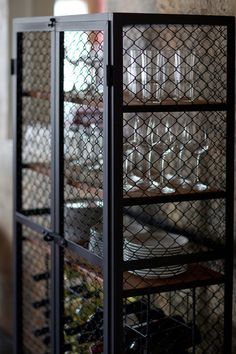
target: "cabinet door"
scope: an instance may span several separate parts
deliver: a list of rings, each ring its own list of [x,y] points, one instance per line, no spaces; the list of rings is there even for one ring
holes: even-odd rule
[[[52,159],[51,103],[51,34],[48,29],[48,23],[34,23],[15,21],[14,34],[14,55],[17,71],[14,79],[15,109],[14,113],[15,127],[15,143],[14,147],[15,161],[15,173],[14,177],[15,193],[15,235],[14,239],[15,245],[15,311],[16,315],[15,324],[15,352],[46,354],[50,352],[50,325],[51,303],[50,295],[51,283],[51,247],[43,240],[43,230],[51,229],[52,217],[51,203],[52,189],[51,167]]]
[[[61,200],[62,204],[63,234],[68,244],[61,263],[63,271],[64,292],[61,299],[63,304],[63,348],[71,353],[91,354],[103,349],[103,302],[104,298],[103,271],[103,260],[104,256],[103,241],[103,230],[106,226],[104,191],[103,184],[105,172],[105,132],[107,128],[104,99],[106,89],[105,84],[106,55],[105,50],[107,43],[107,23],[102,21],[88,24],[80,23],[74,24],[58,24],[60,35],[60,94],[61,110],[60,114],[62,131],[63,149],[62,153],[63,161],[62,181],[58,193],[63,193]]]

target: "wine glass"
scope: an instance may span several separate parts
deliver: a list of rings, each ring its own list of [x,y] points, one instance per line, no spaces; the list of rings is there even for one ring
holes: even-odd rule
[[[136,115],[128,115],[128,119],[124,119],[123,134],[123,168],[124,176],[123,187],[125,191],[132,191],[136,190],[140,188],[146,189],[147,187],[146,175],[147,169],[147,160],[145,157],[147,153],[147,147],[145,139],[146,137],[146,125],[143,119],[139,116],[135,114]]]
[[[169,182],[170,176],[168,176],[168,168],[171,157],[173,153],[173,144],[175,137],[171,130],[171,124],[169,115],[164,117],[165,118],[159,119],[153,114],[148,121],[147,134],[147,141],[149,145],[148,163],[147,176],[150,182],[149,190],[156,189],[156,188],[160,189],[162,193],[174,193],[175,189],[171,186]]]
[[[198,123],[192,121],[187,127],[189,134],[189,139],[185,147],[192,153],[192,158],[195,159],[193,171],[192,176],[192,186],[193,190],[198,191],[203,191],[207,189],[208,185],[202,182],[200,178],[200,161],[203,155],[206,154],[209,148],[208,127],[207,121],[203,119],[198,119]]]
[[[189,125],[190,125],[192,121],[190,115],[184,115],[179,118],[176,127],[176,145],[175,143],[176,150],[176,154],[175,167],[176,175],[174,179],[174,184],[185,191],[186,191],[192,188],[191,185],[191,169],[188,163],[191,157],[191,154],[187,147],[190,140],[191,136],[189,129]]]

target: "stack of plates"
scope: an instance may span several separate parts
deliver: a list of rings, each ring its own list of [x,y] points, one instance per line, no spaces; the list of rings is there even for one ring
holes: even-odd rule
[[[188,242],[187,238],[179,234],[167,233],[162,230],[152,233],[143,232],[141,233],[131,235],[126,233],[125,237],[124,246],[124,260],[128,261],[131,260],[143,259],[155,257],[174,256],[178,255],[184,252],[184,248]],[[182,265],[173,265],[169,266],[161,267],[150,269],[144,269],[132,271],[137,275],[148,278],[153,278],[157,277],[164,278],[170,277],[181,274],[187,270],[187,267]]]

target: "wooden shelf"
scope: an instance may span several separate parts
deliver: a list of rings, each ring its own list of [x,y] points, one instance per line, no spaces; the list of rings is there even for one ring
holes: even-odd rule
[[[201,283],[216,283],[223,280],[223,275],[210,269],[211,268],[204,267],[198,264],[190,264],[186,272],[176,276],[168,278],[158,278],[150,279],[138,276],[128,272],[124,272],[124,291],[127,295],[132,293],[136,291],[138,292],[142,291],[143,292],[147,291],[147,292],[151,289],[156,291],[160,291],[163,289],[171,287],[176,288],[186,288],[195,286]]]
[[[184,98],[178,101],[168,98],[160,102],[155,102],[151,101],[143,102],[134,97],[124,94],[124,101],[123,103],[124,107],[141,106],[139,107],[152,106],[165,106],[198,105],[212,105],[210,106],[218,105],[222,105],[227,104],[219,100],[212,102],[213,101],[208,101],[204,99],[196,99],[193,101],[187,100],[189,99]],[[64,92],[64,101],[79,104],[83,106],[87,103],[88,107],[95,107],[103,110],[103,95],[94,95],[90,93],[79,94],[75,91],[76,92],[70,91],[72,92]],[[51,99],[51,93],[43,91],[29,91],[27,92],[23,92],[23,97],[30,97],[38,99],[49,100]]]
[[[124,99],[123,105],[126,106],[157,106],[155,105],[162,106],[168,106],[189,105],[207,105],[205,104],[214,105],[222,104],[226,103],[220,100],[214,101],[208,101],[205,99],[196,99],[192,101],[191,101],[187,98],[183,97],[183,98],[177,101],[171,98],[167,98],[160,102],[150,100],[145,102],[141,101],[137,98],[133,96],[126,91],[125,91],[123,95],[123,101]]]
[[[124,196],[124,205],[132,205],[149,203],[150,204],[157,202],[174,202],[182,199],[185,200],[212,199],[221,198],[225,198],[225,191],[220,190],[218,189],[210,188],[205,191],[201,192],[197,192],[192,190],[188,191],[184,191],[180,188],[175,190],[177,192],[170,194],[163,194],[158,191],[145,191],[140,188],[138,191],[131,192],[127,192]],[[79,198],[88,198],[88,194],[92,198],[96,198],[103,199],[103,192],[101,188],[92,186],[80,181],[77,181],[71,178],[70,175],[66,176],[65,174],[65,183],[77,189],[80,193]],[[34,171],[43,175],[50,176],[50,165],[46,163],[31,163],[27,164],[24,164],[23,167]]]
[[[65,176],[65,184],[69,185],[77,189],[78,189],[79,193],[78,197],[82,198],[88,198],[88,196],[91,198],[97,198],[102,199],[103,195],[103,194],[102,190],[92,186],[90,186],[85,183],[80,182],[74,180],[69,177]],[[49,176],[51,175],[51,169],[49,164],[43,163],[31,163],[27,164],[23,164],[25,165],[23,167],[44,175]]]
[[[69,102],[77,104],[84,106],[87,104],[88,107],[95,107],[101,111],[103,110],[103,106],[102,95],[96,97],[96,95],[87,94],[81,95],[79,96],[77,92],[68,92],[64,93],[64,100],[65,102]],[[50,92],[38,91],[31,91],[27,92],[23,92],[23,97],[29,97],[37,99],[47,100],[51,101],[51,94]]]
[[[137,293],[138,294],[144,294],[150,292],[158,292],[166,290],[168,287],[170,290],[177,289],[184,289],[196,286],[203,286],[207,284],[211,284],[220,283],[224,281],[224,275],[211,269],[197,264],[190,264],[187,271],[179,275],[167,278],[158,278],[150,279],[143,277],[138,276],[128,272],[123,272],[123,289],[125,297],[129,296],[133,296]],[[71,264],[71,266],[73,269],[83,273],[91,280],[98,282],[103,287],[103,279],[101,274],[101,270],[93,271],[89,270],[85,265]]]

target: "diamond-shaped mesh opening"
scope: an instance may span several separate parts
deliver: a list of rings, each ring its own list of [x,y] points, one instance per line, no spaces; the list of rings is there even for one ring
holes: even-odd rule
[[[65,345],[64,351],[67,353],[82,354],[101,353],[97,350],[103,347],[103,283],[101,269],[94,267],[87,263],[84,259],[73,254],[72,252],[67,251],[65,252],[64,275],[64,347]]]
[[[23,193],[22,198],[23,209],[26,213],[33,210],[31,214],[39,216],[34,216],[34,220],[47,227],[50,222],[50,209],[51,187],[50,173],[51,153],[50,96],[51,45],[50,32],[24,32],[18,45],[22,48],[22,86],[21,111],[17,113],[22,116],[22,161],[23,165],[22,176]]]
[[[193,288],[174,291],[164,292],[149,295],[129,297],[125,300],[123,309],[124,319],[124,353],[147,354],[163,354],[212,353],[221,353],[223,349],[223,316],[224,308],[223,304],[224,294],[223,286],[219,285],[212,285],[214,286]]]
[[[225,189],[225,182],[226,160],[225,156],[226,146],[225,138],[226,132],[226,114],[223,112],[166,112],[162,113],[128,113],[124,114],[123,125],[123,187],[124,193],[130,196],[151,196],[157,194],[162,194],[217,191]]]
[[[226,80],[227,30],[225,26],[169,25],[135,25],[123,27],[123,72],[124,104],[180,104],[203,103],[222,103],[226,101]]]
[[[23,289],[22,298],[22,309],[23,313],[22,320],[23,346],[24,353],[29,354],[44,354],[50,352],[50,286],[51,263],[50,259],[51,255],[49,246],[43,241],[42,236],[36,233],[23,225],[22,275],[22,285]]]
[[[103,205],[102,194],[103,172],[103,111],[102,107],[103,101],[103,32],[99,31],[65,32],[64,39],[64,100],[64,136],[65,182],[64,197],[65,201],[64,208],[65,235],[67,239],[79,244],[101,256],[101,231],[96,232],[102,228],[102,211]]]

